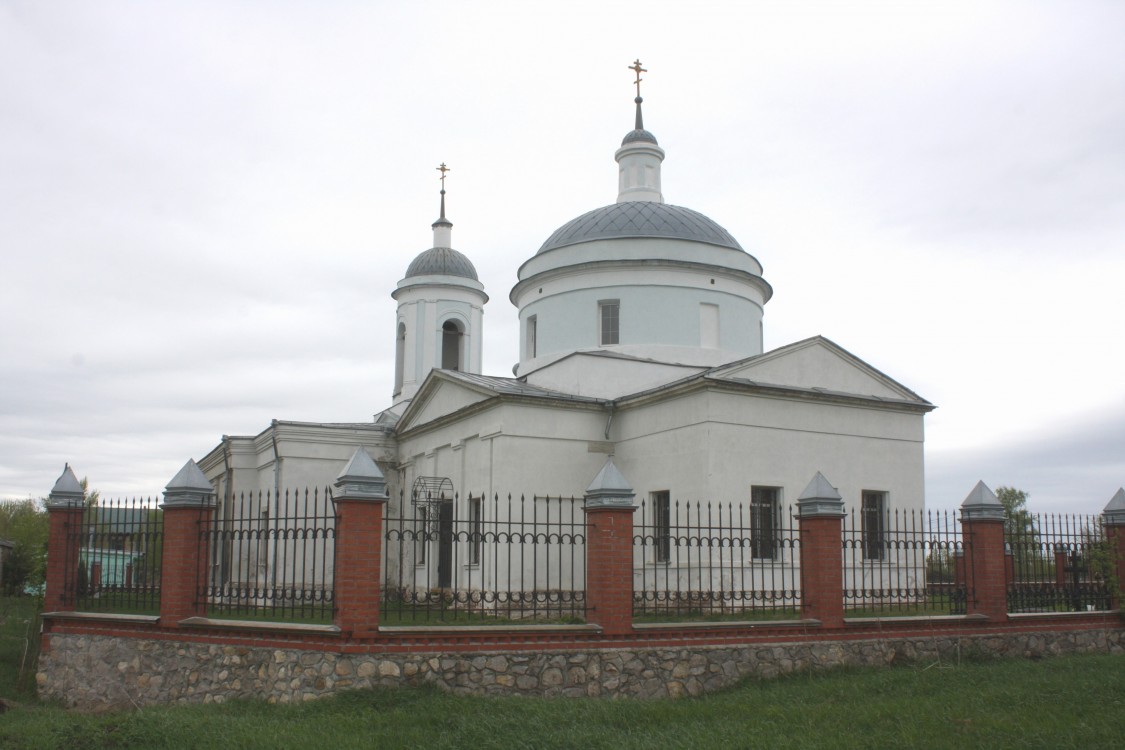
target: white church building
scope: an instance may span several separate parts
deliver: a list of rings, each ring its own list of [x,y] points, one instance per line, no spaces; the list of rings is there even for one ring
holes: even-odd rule
[[[519,313],[520,357],[511,377],[482,374],[483,309],[489,299],[470,259],[454,249],[443,184],[440,216],[433,225],[433,245],[415,258],[391,294],[397,303],[396,320],[387,322],[387,347],[395,346],[395,382],[390,405],[369,421],[343,424],[274,421],[256,436],[227,436],[198,463],[224,503],[236,491],[329,486],[359,445],[368,451],[387,477],[391,513],[406,512],[415,487],[444,493],[455,518],[488,512],[466,505],[481,496],[580,497],[609,458],[651,510],[675,500],[768,504],[778,510],[793,504],[818,471],[830,480],[850,510],[920,510],[924,507],[923,421],[934,405],[832,341],[817,336],[763,352],[763,311],[774,292],[759,262],[720,224],[697,211],[665,202],[660,170],[666,152],[643,126],[638,85],[635,124],[616,151],[618,189],[615,203],[591,210],[557,228],[519,267],[509,299]]]

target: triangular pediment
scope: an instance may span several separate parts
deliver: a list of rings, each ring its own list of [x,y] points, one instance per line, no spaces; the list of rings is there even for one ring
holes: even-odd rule
[[[715,368],[707,374],[708,378],[803,389],[870,398],[928,404],[922,397],[826,338],[817,336],[744,360]]]
[[[599,352],[575,352],[537,369],[522,377],[528,384],[574,395],[605,399],[613,399],[666,384],[681,379],[686,375],[699,373],[707,369],[702,366],[677,364]]]
[[[489,389],[460,381],[443,375],[440,370],[433,370],[429,374],[396,425],[396,431],[400,433],[418,425],[425,424],[491,398],[495,398],[497,394]]]

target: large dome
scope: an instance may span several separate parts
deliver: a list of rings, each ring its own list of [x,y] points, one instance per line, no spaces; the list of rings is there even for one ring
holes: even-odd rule
[[[406,277],[437,275],[442,275],[466,278],[475,281],[479,281],[475,268],[470,260],[463,254],[451,248],[445,247],[434,247],[418,255],[409,266],[406,272]]]
[[[556,230],[538,250],[537,255],[562,247],[594,240],[605,239],[642,237],[647,238],[670,238],[701,242],[741,251],[742,247],[730,233],[711,219],[691,209],[662,203],[643,201],[632,201],[614,204],[593,210],[574,219]]]

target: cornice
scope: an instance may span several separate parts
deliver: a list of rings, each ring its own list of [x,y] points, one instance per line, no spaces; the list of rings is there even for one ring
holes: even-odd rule
[[[730,279],[749,283],[759,289],[763,295],[763,303],[768,302],[773,294],[773,288],[762,276],[750,272],[719,265],[695,261],[658,258],[645,258],[643,259],[613,259],[581,262],[544,270],[518,281],[509,294],[510,301],[518,307],[517,299],[527,288],[536,286],[548,279],[582,275],[592,272],[635,269],[639,267],[662,268],[671,268],[680,270],[705,272],[709,276],[720,276]]]

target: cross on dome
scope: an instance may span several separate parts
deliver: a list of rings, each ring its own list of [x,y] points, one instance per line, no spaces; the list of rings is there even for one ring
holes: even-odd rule
[[[635,99],[636,107],[635,131],[644,131],[641,106],[643,99],[640,92],[640,85],[642,80],[641,73],[648,73],[647,69],[643,68],[638,57],[628,69],[633,70],[635,74],[636,95]]]
[[[637,97],[641,97],[640,90],[640,84],[643,79],[641,77],[641,73],[648,73],[647,69],[643,68],[641,63],[638,59],[634,61],[633,66],[629,66],[629,69],[634,70],[636,77],[635,83],[637,88]]]
[[[446,219],[445,218],[445,181],[447,172],[451,171],[443,161],[436,169],[441,173],[440,177],[441,185],[440,196],[441,194],[440,213],[439,221]]]

